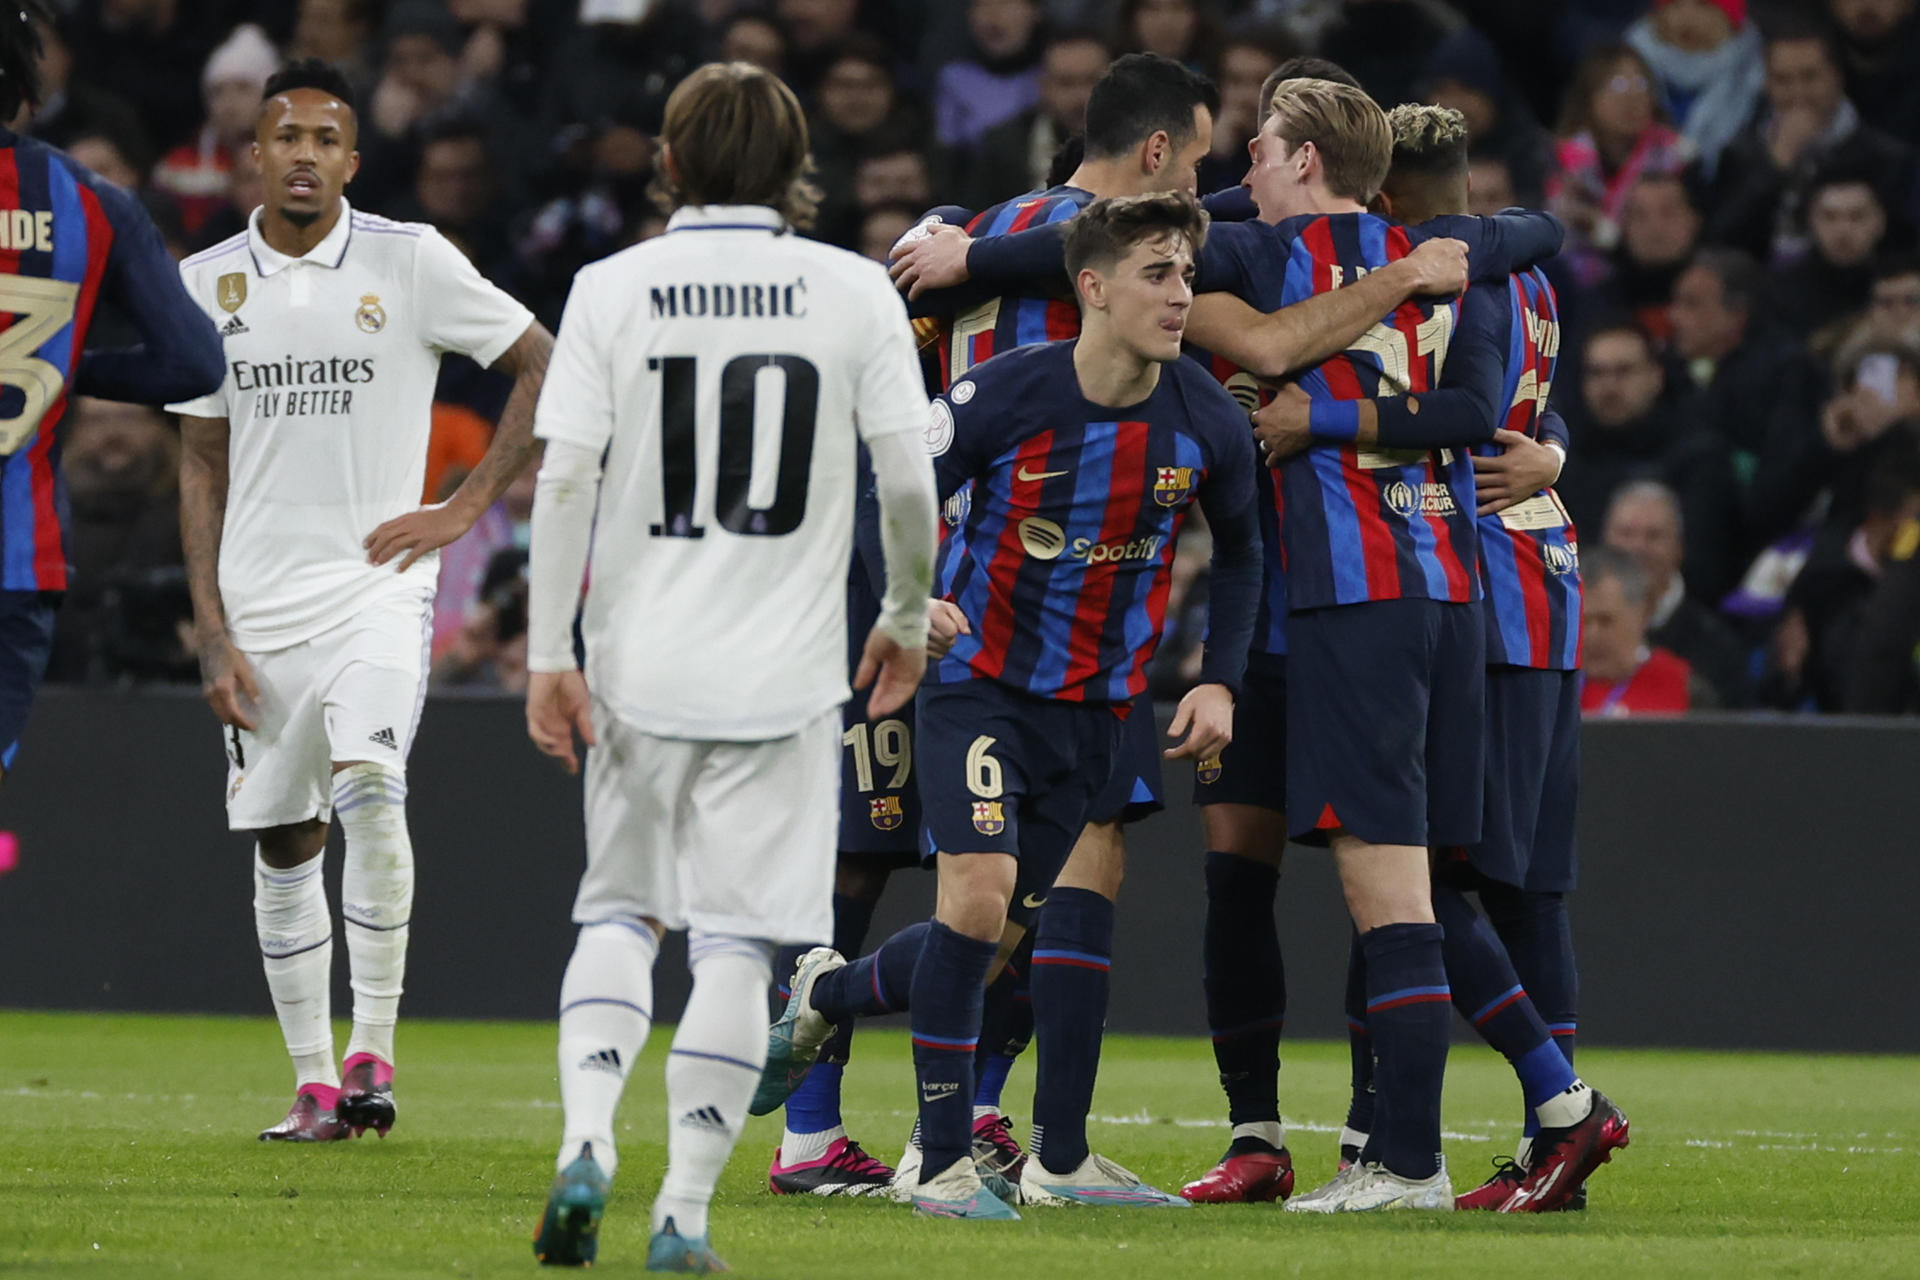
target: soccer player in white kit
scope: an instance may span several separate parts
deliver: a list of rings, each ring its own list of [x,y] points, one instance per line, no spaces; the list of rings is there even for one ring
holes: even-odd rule
[[[269,81],[255,137],[267,193],[245,232],[180,264],[185,286],[223,334],[227,376],[215,394],[171,408],[182,416],[182,524],[206,694],[227,735],[229,827],[256,835],[254,915],[270,991],[296,1072],[296,1098],[284,1121],[261,1133],[262,1140],[330,1141],[393,1125],[393,1034],[402,987],[414,875],[405,811],[405,762],[423,702],[438,548],[463,534],[536,454],[531,418],[553,339],[525,308],[483,279],[458,250],[431,228],[353,212],[341,193],[357,166],[355,113],[344,78],[321,62],[293,64]],[[489,452],[447,503],[421,509],[433,392],[442,353],[450,350],[511,373],[517,379]],[[331,1017],[332,920],[322,880],[322,853],[334,815],[346,836],[342,906],[354,994],[353,1029],[344,1064],[335,1069]]]
[[[775,946],[829,938],[838,828],[840,708],[846,697],[846,568],[852,547],[857,444],[867,444],[877,488],[888,587],[854,684],[874,684],[870,714],[887,715],[910,698],[923,672],[937,511],[922,435],[929,411],[908,316],[883,267],[791,233],[811,210],[805,116],[790,89],[761,68],[734,62],[701,67],[677,87],[666,105],[661,162],[674,211],[665,235],[586,268],[576,277],[535,424],[546,448],[534,510],[529,613],[529,733],[542,750],[576,769],[574,732],[587,743],[587,865],[574,908],[579,940],[561,986],[558,1061],[566,1128],[535,1252],[548,1265],[589,1264],[615,1163],[614,1109],[649,1032],[657,941],[666,928],[688,930],[693,989],[667,1058],[668,1164],[652,1218],[649,1270],[721,1270],[708,1242],[707,1204],[745,1120],[765,1054],[766,995]],[[583,625],[587,672],[576,669],[572,625],[591,538],[593,557]]]

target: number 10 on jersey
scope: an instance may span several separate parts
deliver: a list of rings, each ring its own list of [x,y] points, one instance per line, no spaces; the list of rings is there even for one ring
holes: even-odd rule
[[[729,359],[720,372],[718,452],[714,517],[724,531],[743,536],[781,536],[793,533],[804,520],[819,396],[819,374],[812,362],[794,355],[748,354]],[[649,527],[653,536],[702,538],[706,528],[694,521],[699,472],[697,436],[698,361],[695,357],[650,357],[647,366],[661,376],[663,520]],[[779,420],[779,451],[773,499],[766,507],[753,507],[750,496],[754,469],[755,422],[760,373],[778,369],[785,385]]]

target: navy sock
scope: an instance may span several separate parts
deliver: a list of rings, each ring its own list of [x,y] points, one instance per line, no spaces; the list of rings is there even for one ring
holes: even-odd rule
[[[1233,1124],[1278,1121],[1277,1080],[1280,1044],[1286,1005],[1284,965],[1274,912],[1279,871],[1263,863],[1221,851],[1205,854],[1207,905],[1203,942],[1203,986],[1215,1060]]]
[[[1482,887],[1479,896],[1494,929],[1505,944],[1515,969],[1564,1057],[1573,1064],[1578,1020],[1578,978],[1565,894],[1532,892],[1490,883]],[[1524,1126],[1525,1137],[1533,1137],[1539,1129],[1537,1116],[1527,1107]]]
[[[854,1018],[900,1012],[907,1008],[913,986],[915,972],[931,922],[922,922],[907,927],[883,942],[873,953],[847,964],[820,979],[813,988],[812,1006],[834,1023],[842,1025]]]
[[[1442,953],[1443,931],[1439,925],[1402,923],[1375,928],[1362,936],[1368,998],[1366,1022],[1373,1041],[1377,1103],[1365,1157],[1401,1177],[1421,1181],[1439,1169],[1441,1098],[1449,1037],[1450,995]]]
[[[912,1049],[919,1089],[919,1127],[923,1158],[921,1181],[925,1183],[970,1154],[972,1139],[973,1060],[980,1030],[985,979],[998,948],[996,942],[970,939],[935,921],[925,925],[922,952],[912,971],[911,1008]]]
[[[1029,932],[987,992],[981,1039],[975,1061],[976,1084],[974,1107],[999,1111],[1002,1094],[1013,1063],[1031,1040],[1034,1025],[1029,984],[1033,935]]]
[[[1351,1095],[1345,1126],[1361,1134],[1370,1134],[1374,1126],[1376,1096],[1374,1076],[1373,1047],[1366,1021],[1367,996],[1365,960],[1358,933],[1351,935],[1345,1003],[1345,1012],[1349,1038]]]
[[[1092,1102],[1108,1002],[1114,904],[1095,892],[1081,889],[1055,889],[1038,915],[1031,985],[1039,1049],[1032,1131],[1033,1153],[1051,1173],[1069,1173],[1085,1161],[1088,1154],[1086,1123]]]
[[[1551,1034],[1521,984],[1500,941],[1461,891],[1441,881],[1431,887],[1436,920],[1445,931],[1443,948],[1447,977],[1457,1007],[1493,1048],[1507,1058],[1521,1082],[1524,1101],[1529,1109],[1571,1087],[1577,1079],[1569,1063],[1554,1045]]]

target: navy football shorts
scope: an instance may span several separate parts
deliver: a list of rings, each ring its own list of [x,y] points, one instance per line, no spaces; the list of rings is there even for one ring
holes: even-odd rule
[[[1245,804],[1285,814],[1287,793],[1287,660],[1284,655],[1250,654],[1239,697],[1235,701],[1231,742],[1218,756],[1198,761],[1195,767],[1194,802],[1198,807],[1215,804]]]
[[[1151,702],[1144,699],[1137,703],[1125,722],[1118,760],[1106,786],[1094,799],[1088,819],[1094,822],[1135,823],[1163,810],[1165,805],[1158,729]]]
[[[923,686],[917,698],[918,776],[929,853],[1006,853],[1018,859],[1017,881],[1008,914],[1011,922],[1026,925],[1042,904],[1116,766],[1125,725],[1111,706],[1037,698],[984,678],[961,683]]]
[[[0,771],[12,769],[24,729],[48,663],[52,644],[57,598],[53,594],[30,591],[0,591]]]
[[[915,774],[917,766],[914,737],[915,709],[911,702],[890,716],[875,722],[864,715],[869,691],[856,691],[844,709],[839,852],[859,857],[865,866],[910,867],[919,865],[921,817]]]
[[[1579,764],[1580,678],[1578,672],[1498,666],[1487,669],[1484,810],[1482,840],[1467,847],[1468,862],[1484,877],[1535,892],[1562,893],[1573,891],[1577,875],[1575,827]]]
[[[1485,718],[1483,612],[1479,602],[1458,604],[1418,599],[1397,599],[1301,611],[1288,620],[1288,789],[1290,834],[1297,839],[1342,828],[1367,843],[1410,846],[1469,845],[1480,840]]]

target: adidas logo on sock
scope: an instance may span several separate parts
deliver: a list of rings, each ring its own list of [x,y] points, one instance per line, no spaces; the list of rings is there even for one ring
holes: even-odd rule
[[[397,740],[396,736],[391,728],[383,728],[370,735],[369,740],[375,744],[393,750],[397,750]]]
[[[707,1130],[725,1134],[727,1130],[726,1122],[717,1108],[707,1106],[687,1113],[678,1120],[680,1126]]]
[[[591,1053],[581,1060],[579,1067],[586,1070],[601,1070],[620,1076],[624,1075],[620,1054],[616,1048],[607,1048]]]
[[[236,313],[221,329],[220,333],[222,337],[233,336],[248,333],[249,329]]]

